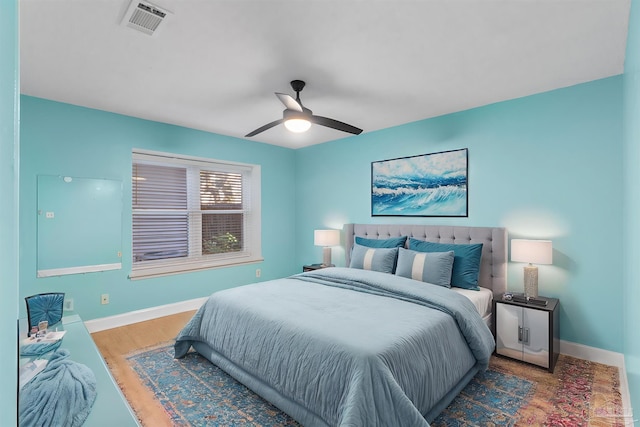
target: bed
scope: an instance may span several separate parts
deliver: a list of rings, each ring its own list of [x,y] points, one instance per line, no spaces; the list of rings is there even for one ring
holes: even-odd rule
[[[212,294],[176,338],[175,357],[182,357],[192,348],[238,380],[305,426],[426,426],[445,408],[476,373],[486,368],[495,344],[486,320],[479,312],[477,305],[460,291],[394,274],[355,267],[356,237],[364,241],[386,241],[405,236],[415,245],[425,242],[473,246],[482,243],[477,284],[495,295],[506,290],[506,230],[502,228],[444,226],[347,224],[343,229],[347,267],[326,268],[289,277],[234,288]],[[376,248],[374,258],[385,252]]]
[[[473,227],[449,226],[411,225],[396,224],[392,225],[382,224],[345,224],[344,230],[346,265],[350,265],[350,259],[355,237],[360,237],[372,239],[388,239],[394,237],[406,236],[410,239],[414,239],[430,242],[450,244],[483,244],[482,248],[478,279],[479,292],[453,287],[453,290],[470,298],[489,327],[491,327],[492,315],[492,302],[493,298],[507,291],[507,229],[502,227]]]

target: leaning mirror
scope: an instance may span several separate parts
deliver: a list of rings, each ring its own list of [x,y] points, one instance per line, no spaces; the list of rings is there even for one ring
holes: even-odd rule
[[[41,175],[37,181],[37,277],[45,277],[119,269],[121,268],[122,214],[122,181],[118,180]]]

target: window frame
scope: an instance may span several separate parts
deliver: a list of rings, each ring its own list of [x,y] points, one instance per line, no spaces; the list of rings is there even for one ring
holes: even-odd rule
[[[228,267],[259,262],[263,261],[261,250],[261,169],[259,165],[235,162],[140,149],[132,149],[131,171],[135,163],[144,163],[172,167],[187,167],[187,192],[193,191],[188,186],[196,186],[199,195],[200,189],[199,170],[240,173],[243,177],[243,212],[247,218],[243,224],[244,247],[243,251],[208,255],[204,255],[200,253],[190,254],[186,257],[167,259],[135,261],[133,255],[133,216],[143,210],[134,209],[133,202],[133,172],[131,172],[131,195],[130,199],[131,207],[131,270],[129,276],[130,280],[135,280],[211,269]],[[188,203],[186,210],[190,223],[193,219],[193,215],[205,215],[206,211],[200,209],[199,200],[195,209],[195,203],[192,198]],[[202,222],[200,218],[195,222],[199,223],[200,229],[189,234],[189,243],[190,253],[194,246],[194,243],[201,232]],[[198,181],[192,180],[196,168]]]

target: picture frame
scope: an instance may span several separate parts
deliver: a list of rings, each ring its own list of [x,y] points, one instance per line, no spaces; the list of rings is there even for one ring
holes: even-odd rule
[[[468,217],[468,148],[460,149],[371,162],[371,216],[447,217]]]

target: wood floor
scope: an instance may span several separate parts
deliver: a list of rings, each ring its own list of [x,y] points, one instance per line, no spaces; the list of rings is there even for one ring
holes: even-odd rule
[[[129,366],[125,358],[126,354],[172,340],[176,337],[178,333],[193,315],[196,311],[190,311],[139,323],[94,333],[92,337],[116,380],[121,387],[130,405],[137,415],[142,425],[146,427],[169,427],[173,425],[163,408],[151,392],[141,384],[136,374]]]

